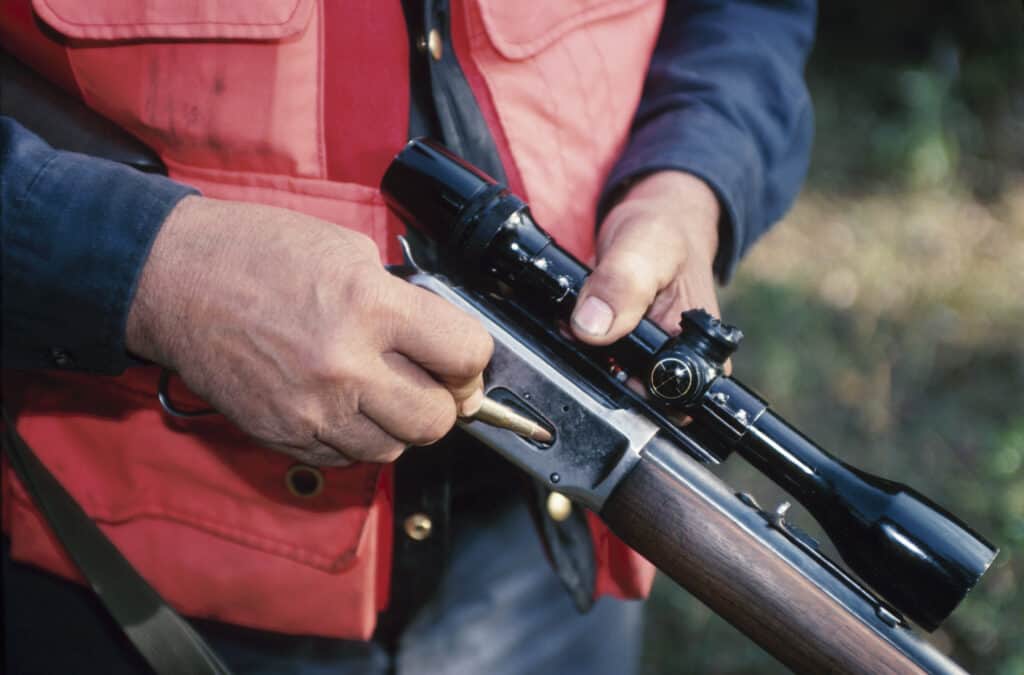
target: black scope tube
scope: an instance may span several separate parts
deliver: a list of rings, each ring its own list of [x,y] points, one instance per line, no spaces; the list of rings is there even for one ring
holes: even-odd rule
[[[870,474],[836,459],[768,408],[749,426],[735,448],[739,454],[799,501],[821,525],[844,560],[858,575],[898,609],[928,631],[936,629],[979,581],[998,551],[959,519],[908,486]]]

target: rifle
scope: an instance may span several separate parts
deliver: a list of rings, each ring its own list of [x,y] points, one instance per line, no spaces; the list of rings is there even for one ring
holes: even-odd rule
[[[939,626],[986,571],[998,551],[958,519],[907,486],[868,474],[831,456],[772,411],[763,400],[722,370],[743,334],[698,309],[682,313],[681,334],[673,338],[646,319],[627,337],[608,347],[592,348],[565,338],[558,324],[568,319],[589,270],[559,246],[535,222],[526,203],[490,177],[431,141],[412,140],[395,158],[381,182],[386,202],[406,223],[436,241],[456,280],[420,268],[403,239],[407,263],[392,272],[442,297],[479,319],[494,338],[494,356],[485,373],[485,393],[546,429],[554,440],[544,444],[481,421],[461,420],[464,430],[546,485],[597,513],[622,540],[792,670],[807,673],[960,673],[964,671],[913,632],[911,620],[930,632]],[[725,460],[735,451],[802,503],[821,525],[856,577],[821,552],[818,543],[786,519],[788,504],[766,512],[749,495],[733,491],[705,467]],[[639,395],[624,383],[631,376],[643,381],[647,396]],[[690,424],[677,424],[680,414],[691,418]]]

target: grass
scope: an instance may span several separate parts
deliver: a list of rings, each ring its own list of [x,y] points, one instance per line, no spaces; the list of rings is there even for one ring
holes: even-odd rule
[[[991,571],[931,640],[974,674],[1024,674],[1024,301],[1024,122],[1024,94],[1011,88],[982,113],[965,103],[970,89],[940,64],[920,66],[859,71],[840,83],[829,68],[817,67],[810,80],[818,103],[819,139],[807,188],[785,220],[756,247],[723,297],[723,316],[741,326],[748,337],[735,360],[735,374],[763,394],[782,415],[835,454],[867,470],[909,484],[955,512],[1003,549]],[[786,670],[683,591],[661,578],[649,606],[645,667],[646,673],[772,673]],[[782,494],[734,457],[720,472],[731,485],[753,492],[762,504],[776,502]]]

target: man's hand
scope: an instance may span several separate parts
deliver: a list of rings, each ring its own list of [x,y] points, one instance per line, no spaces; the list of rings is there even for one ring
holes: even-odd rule
[[[180,202],[162,227],[144,270],[127,325],[128,348],[135,354],[176,370],[189,388],[262,443],[312,464],[343,465],[351,461],[393,462],[408,445],[430,444],[448,433],[458,414],[474,413],[482,400],[482,372],[492,355],[492,340],[481,324],[442,299],[390,275],[380,263],[376,246],[361,234],[298,213],[257,205],[190,197]]]
[[[718,241],[719,206],[716,196],[704,182],[690,174],[674,171],[653,173],[634,185],[606,217],[599,233],[596,268],[586,281],[572,318],[573,333],[582,341],[597,345],[609,344],[629,333],[646,314],[672,335],[679,332],[680,313],[689,308],[702,307],[712,314],[719,315],[712,268]]]

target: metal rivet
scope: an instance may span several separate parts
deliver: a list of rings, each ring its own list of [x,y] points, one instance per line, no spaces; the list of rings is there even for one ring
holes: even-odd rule
[[[324,487],[324,478],[322,472],[315,467],[303,464],[296,464],[288,469],[285,479],[286,486],[292,495],[302,498],[311,498],[320,494]]]
[[[422,541],[426,539],[430,536],[432,529],[432,521],[428,516],[422,513],[415,513],[406,518],[404,522],[404,529],[408,537],[416,541]]]
[[[572,502],[565,496],[558,492],[552,491],[548,496],[546,503],[547,512],[552,519],[557,522],[562,522],[570,517],[572,510]]]
[[[435,61],[439,61],[441,59],[443,52],[443,45],[440,33],[437,29],[431,29],[428,34],[427,41],[427,46],[431,55]]]

